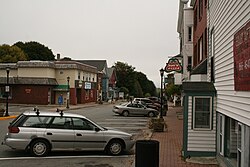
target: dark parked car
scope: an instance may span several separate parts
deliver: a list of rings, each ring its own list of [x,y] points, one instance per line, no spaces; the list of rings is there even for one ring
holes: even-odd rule
[[[161,103],[156,103],[151,100],[148,98],[134,98],[133,102],[141,103],[142,104],[150,108],[157,109],[155,110],[160,110],[161,105],[159,104]]]

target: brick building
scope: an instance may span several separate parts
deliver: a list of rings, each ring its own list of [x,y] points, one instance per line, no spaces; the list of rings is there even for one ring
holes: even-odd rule
[[[68,99],[69,104],[75,105],[76,104],[81,104],[89,102],[96,102],[97,98],[97,68],[92,66],[77,62],[73,61],[20,61],[16,63],[0,63],[0,102],[5,103],[6,94],[5,91],[7,80],[6,68],[8,67],[9,71],[9,88],[10,86],[9,95],[9,103],[30,104],[58,104],[59,95],[63,97],[63,104],[61,105],[66,105]]]

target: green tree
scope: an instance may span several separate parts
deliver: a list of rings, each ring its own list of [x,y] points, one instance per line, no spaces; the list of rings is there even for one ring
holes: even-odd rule
[[[133,86],[134,92],[133,90],[134,93],[132,94],[136,97],[143,97],[144,96],[143,93],[140,83],[139,84],[138,80],[135,80],[134,87]]]
[[[151,94],[150,93],[146,93],[145,96],[146,97],[151,97]]]
[[[149,80],[148,80],[147,76],[141,72],[136,72],[137,78],[138,81],[141,86],[143,94],[144,95],[148,93],[154,96],[156,96],[156,88],[153,82]]]
[[[3,63],[15,63],[19,61],[23,61],[27,60],[27,56],[26,55],[19,47],[15,46],[11,46],[4,44],[5,45],[0,45],[0,62]]]
[[[54,57],[52,50],[47,47],[37,42],[33,41],[29,42],[22,43],[24,42],[18,42],[13,45],[17,46],[23,50],[28,57],[28,60],[38,60],[47,61],[51,61],[55,60],[55,55]]]
[[[120,90],[120,92],[124,92],[125,95],[129,94],[129,90],[125,87],[121,87]]]
[[[135,68],[127,64],[128,63],[117,62],[113,67],[115,68],[117,77],[117,84],[116,82],[117,87],[125,87],[129,90],[129,94],[132,95],[134,95],[134,84],[136,80],[135,76],[135,72],[134,70]]]
[[[168,84],[165,91],[166,91],[168,97],[170,97],[175,94],[181,94],[181,86],[176,85],[172,84]]]
[[[135,71],[135,68],[130,65],[126,64],[128,63],[117,62],[113,67],[115,68],[117,77],[117,87],[125,87],[129,90],[129,94],[132,96],[138,97],[142,97],[147,93],[151,94],[152,95],[156,95],[156,88],[153,82],[148,80],[146,76],[146,75],[141,72],[139,72]]]

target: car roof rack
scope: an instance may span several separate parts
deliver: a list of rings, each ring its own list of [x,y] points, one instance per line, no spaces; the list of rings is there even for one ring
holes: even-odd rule
[[[56,112],[60,112],[60,115],[63,116],[64,112],[63,114],[63,110],[60,110],[58,107],[56,111]]]
[[[36,105],[33,109],[33,112],[34,110],[38,117],[40,113],[40,112],[37,106]]]

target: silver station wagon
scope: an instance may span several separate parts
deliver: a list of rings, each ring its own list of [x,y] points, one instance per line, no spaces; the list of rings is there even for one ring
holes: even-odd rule
[[[131,150],[135,142],[132,135],[124,132],[112,129],[108,129],[99,125],[87,118],[83,116],[78,114],[59,112],[41,112],[37,111],[33,111],[25,112],[21,114],[12,122],[8,128],[8,132],[5,137],[3,144],[4,144],[14,149],[23,150],[28,150],[34,156],[39,156],[37,157],[46,156],[50,151],[61,150],[77,150],[90,151],[94,150],[99,151],[104,151],[109,154],[114,155],[118,155],[123,153],[123,151],[127,151]]]

